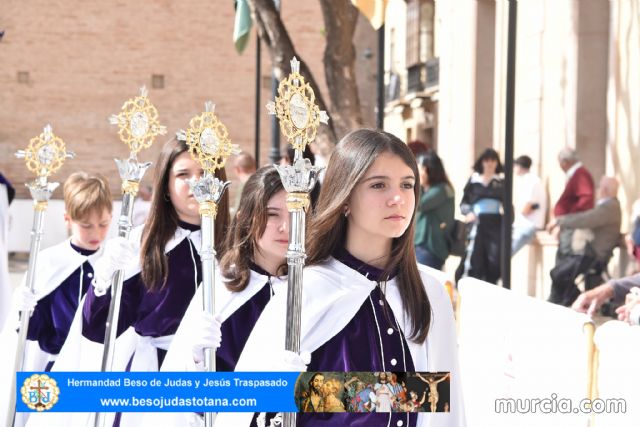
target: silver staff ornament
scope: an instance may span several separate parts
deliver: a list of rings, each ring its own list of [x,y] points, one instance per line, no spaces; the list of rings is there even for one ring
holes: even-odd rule
[[[134,201],[138,191],[140,182],[151,162],[139,163],[136,155],[142,150],[151,146],[157,136],[166,134],[166,127],[161,125],[158,120],[158,111],[148,98],[147,89],[143,86],[140,90],[139,95],[126,101],[123,105],[119,114],[113,115],[108,119],[110,123],[118,126],[118,134],[122,142],[130,148],[130,156],[126,159],[115,159],[122,182],[122,190],[123,194],[121,211],[118,221],[118,236],[128,238],[132,225],[132,218]],[[105,335],[101,370],[105,372],[112,371],[121,301],[124,270],[117,270],[111,280],[111,298],[105,331]],[[95,422],[95,426],[103,426],[106,422],[104,414],[98,413]]]
[[[205,111],[191,119],[187,131],[179,131],[176,137],[185,141],[194,160],[200,164],[205,173],[199,178],[192,178],[188,182],[193,194],[200,206],[201,228],[202,238],[201,243],[202,283],[201,288],[203,295],[203,310],[213,315],[215,314],[215,265],[216,261],[215,240],[215,221],[218,204],[230,182],[221,180],[214,176],[215,171],[224,167],[229,156],[240,152],[239,146],[231,143],[226,126],[219,119],[214,112],[216,106],[209,100],[205,104]],[[205,348],[204,367],[206,372],[215,372],[215,349]],[[208,412],[204,414],[205,427],[211,427],[214,423],[214,413]]]
[[[26,285],[30,291],[34,292],[36,264],[43,233],[43,224],[44,214],[48,206],[48,202],[59,183],[55,182],[48,182],[48,178],[61,168],[66,159],[74,157],[74,153],[66,151],[65,142],[53,133],[51,125],[46,125],[40,135],[31,139],[27,149],[16,152],[16,157],[24,159],[28,170],[36,175],[35,180],[26,184],[34,202],[34,216],[31,234],[29,262],[26,278]],[[20,312],[20,327],[14,366],[16,372],[23,370],[25,348],[30,317],[32,313]],[[16,380],[15,374],[12,379],[12,385],[10,397],[10,409],[7,414],[6,426],[12,426],[15,418]]]
[[[304,262],[306,258],[305,247],[306,211],[311,203],[309,194],[316,184],[321,168],[312,165],[309,159],[303,158],[303,153],[307,145],[315,139],[320,123],[328,124],[329,116],[317,106],[313,90],[300,73],[300,62],[294,57],[291,61],[291,72],[288,77],[280,82],[275,102],[271,102],[266,106],[270,114],[275,114],[279,120],[281,131],[295,150],[293,164],[288,166],[275,166],[279,173],[284,187],[288,194],[286,201],[290,217],[289,244],[287,254],[288,278],[285,350],[300,353],[301,317],[301,304]],[[296,423],[296,413],[283,413],[284,427],[293,427]]]

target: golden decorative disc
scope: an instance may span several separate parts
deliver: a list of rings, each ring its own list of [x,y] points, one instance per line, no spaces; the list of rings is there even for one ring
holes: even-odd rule
[[[206,104],[206,111],[192,118],[189,123],[189,127],[186,132],[186,142],[193,157],[202,167],[207,173],[214,173],[216,170],[224,167],[229,156],[239,152],[238,146],[231,143],[227,128],[219,119],[213,111],[213,104],[208,102]]]
[[[20,156],[25,158],[27,168],[39,177],[48,177],[60,168],[68,156],[64,141],[52,132],[51,126],[47,125],[41,134],[31,139],[27,148],[24,152],[20,152]]]
[[[158,118],[158,111],[148,98],[146,89],[143,87],[140,91],[140,95],[126,101],[123,105],[120,114],[111,116],[110,123],[118,125],[119,129],[118,134],[121,140],[128,145],[132,154],[136,154],[141,150],[149,147],[153,144],[155,137],[166,133],[166,127],[160,125]]]
[[[289,141],[296,150],[304,151],[306,145],[315,139],[318,127],[323,118],[322,113],[319,108],[315,103],[315,94],[312,88],[305,80],[296,67],[292,67],[293,69],[287,78],[281,81],[278,87],[278,95],[275,100],[275,113],[279,120],[281,132]]]

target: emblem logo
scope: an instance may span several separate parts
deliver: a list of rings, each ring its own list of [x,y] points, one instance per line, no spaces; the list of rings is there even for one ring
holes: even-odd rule
[[[51,409],[58,401],[60,391],[55,380],[47,375],[35,374],[25,380],[20,390],[23,402],[32,410],[36,410],[40,412]]]

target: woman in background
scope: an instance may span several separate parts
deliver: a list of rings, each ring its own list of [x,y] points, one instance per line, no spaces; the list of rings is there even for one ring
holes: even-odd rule
[[[420,174],[420,183],[421,193],[418,204],[416,218],[416,225],[414,243],[418,262],[433,268],[441,270],[449,254],[449,249],[446,236],[453,224],[455,207],[454,198],[454,191],[445,171],[441,160],[434,150],[430,150],[417,157],[418,167]]]
[[[460,207],[462,214],[466,216],[466,222],[472,224],[469,242],[466,253],[458,270],[456,280],[461,276],[468,276],[496,284],[500,276],[500,241],[502,218],[502,206],[504,195],[503,180],[500,174],[504,171],[498,155],[494,149],[488,148],[481,155],[474,164],[474,172],[465,186],[462,201]]]

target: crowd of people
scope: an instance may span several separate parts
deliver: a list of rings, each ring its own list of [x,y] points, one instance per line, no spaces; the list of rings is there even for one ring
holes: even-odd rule
[[[616,178],[603,175],[596,190],[591,174],[582,163],[573,149],[565,148],[558,153],[558,164],[566,175],[566,185],[551,212],[547,213],[547,198],[541,179],[531,171],[532,159],[524,154],[514,160],[513,190],[512,256],[533,240],[537,232],[547,230],[558,242],[555,265],[550,272],[552,284],[548,301],[594,315],[599,308],[610,302],[619,308],[615,311],[620,319],[638,323],[640,315],[639,292],[631,289],[640,287],[640,274],[618,279],[609,279],[607,267],[615,248],[620,246],[622,210],[617,196],[619,184]],[[496,284],[500,278],[501,237],[504,208],[504,170],[497,152],[490,148],[482,152],[473,166],[473,172],[463,189],[460,210],[467,224],[466,249],[456,272],[456,278],[472,277]],[[421,193],[417,217],[415,242],[418,261],[435,268],[441,268],[451,251],[452,238],[451,234],[454,221],[454,190],[447,176],[441,160],[432,149],[417,156],[421,177]],[[632,231],[626,236],[626,249],[636,262],[640,259],[640,201],[637,201],[631,216]]]

